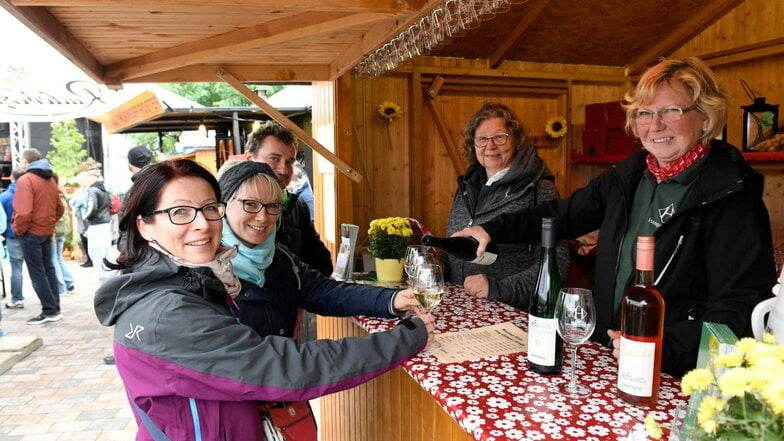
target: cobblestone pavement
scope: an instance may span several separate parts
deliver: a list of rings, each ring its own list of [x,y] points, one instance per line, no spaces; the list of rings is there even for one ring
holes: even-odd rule
[[[30,284],[26,269],[24,283],[25,309],[4,309],[5,304],[10,298],[10,268],[7,259],[2,259],[7,297],[2,300],[3,316],[0,326],[7,335],[34,336],[43,339],[43,345],[0,376],[0,441],[85,441],[134,440],[136,425],[115,367],[103,364],[102,358],[111,353],[111,328],[102,327],[94,316],[92,298],[99,284],[93,268],[81,268],[78,262],[72,261],[68,263],[75,280],[75,293],[60,298],[63,320],[34,326],[26,324],[26,320],[41,313],[40,304]]]

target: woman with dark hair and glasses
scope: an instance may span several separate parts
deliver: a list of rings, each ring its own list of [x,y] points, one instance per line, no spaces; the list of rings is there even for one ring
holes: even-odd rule
[[[388,371],[421,350],[433,329],[432,316],[409,318],[390,331],[340,341],[316,340],[298,348],[292,339],[272,336],[263,338],[249,326],[239,323],[231,310],[236,308],[233,298],[242,289],[230,263],[237,249],[221,247],[220,242],[226,206],[221,200],[219,184],[206,169],[189,160],[158,162],[140,171],[127,196],[120,226],[129,234],[116,263],[106,263],[119,272],[117,276],[103,283],[96,293],[94,304],[97,317],[104,326],[114,326],[114,356],[139,428],[136,440],[264,440],[264,434],[255,401],[300,401],[350,388]]]
[[[454,197],[447,223],[447,234],[451,234],[469,226],[487,222],[505,213],[515,212],[559,197],[553,175],[537,153],[518,118],[506,105],[488,101],[469,119],[462,131],[463,155],[470,165],[457,182],[457,191]],[[535,288],[539,265],[540,253],[539,237],[525,243],[514,244],[498,243],[500,258],[490,265],[478,265],[447,255],[445,259],[448,279],[464,286],[465,290],[476,297],[498,300],[521,309],[527,309],[530,295]],[[562,278],[566,276],[569,260],[568,249],[564,243],[557,246],[558,265]]]
[[[566,199],[549,202],[531,209],[509,214],[457,233],[462,236],[470,235],[480,241],[480,255],[491,237],[500,242],[522,240],[538,236],[542,217],[558,215],[560,238],[575,238],[600,228],[594,286],[598,322],[592,338],[613,347],[617,358],[620,342],[618,310],[622,293],[632,282],[636,240],[637,236],[655,236],[654,271],[656,283],[666,302],[662,370],[677,377],[695,367],[703,321],[727,324],[738,337],[750,336],[750,314],[755,305],[770,294],[775,278],[770,222],[763,200],[763,177],[751,168],[736,148],[718,139],[726,120],[728,97],[719,85],[716,76],[701,60],[692,57],[683,60],[669,59],[663,60],[645,72],[634,90],[625,95],[626,126],[639,140],[644,149],[633,153]]]
[[[266,163],[243,161],[226,170],[222,169],[219,182],[222,194],[228,205],[223,227],[222,244],[239,249],[232,261],[234,270],[243,286],[235,299],[239,307],[239,320],[255,329],[261,336],[272,335],[294,337],[298,308],[324,316],[347,316],[362,315],[387,318],[393,318],[420,307],[411,290],[398,290],[332,280],[315,271],[311,271],[308,265],[301,261],[285,246],[275,242],[276,227],[282,211],[282,192],[274,172]]]

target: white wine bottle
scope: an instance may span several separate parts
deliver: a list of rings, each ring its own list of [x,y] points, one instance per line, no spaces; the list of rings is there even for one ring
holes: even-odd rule
[[[622,296],[620,308],[621,331],[620,352],[618,363],[618,394],[623,400],[632,404],[652,406],[656,404],[659,392],[665,304],[662,296],[654,284],[654,238],[650,236],[640,236],[637,240],[637,254],[634,284]]]
[[[423,235],[421,241],[422,245],[438,248],[453,256],[476,264],[485,265],[489,265],[495,262],[498,256],[498,247],[492,242],[487,246],[484,254],[477,258],[476,251],[478,247],[478,241],[470,237],[456,237],[442,238],[429,235]]]
[[[551,375],[561,373],[563,360],[563,341],[557,332],[557,319],[555,315],[555,306],[561,286],[561,282],[557,264],[555,235],[556,227],[554,218],[543,218],[542,223],[540,264],[536,287],[529,303],[528,328],[528,366],[531,371],[544,375]]]

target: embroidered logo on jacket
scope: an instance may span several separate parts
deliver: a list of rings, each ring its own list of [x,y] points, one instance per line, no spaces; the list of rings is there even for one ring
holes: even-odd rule
[[[131,330],[129,333],[125,334],[125,338],[132,339],[136,338],[137,340],[141,341],[140,337],[140,333],[144,330],[143,326],[139,325],[133,326],[135,325],[130,324]]]
[[[665,223],[668,220],[673,216],[675,212],[675,208],[673,203],[670,204],[670,205],[662,209],[658,210],[661,223]]]

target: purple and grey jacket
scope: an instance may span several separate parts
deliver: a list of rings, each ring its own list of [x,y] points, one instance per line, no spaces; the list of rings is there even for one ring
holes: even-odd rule
[[[424,324],[417,318],[406,320],[392,330],[372,334],[364,338],[349,338],[338,340],[318,340],[306,343],[299,348],[291,338],[272,336],[262,338],[250,327],[236,322],[227,307],[226,293],[221,283],[209,269],[181,267],[154,250],[145,262],[103,283],[96,293],[94,302],[97,317],[104,326],[114,326],[114,356],[128,397],[147,413],[153,422],[172,440],[197,440],[194,428],[198,424],[202,440],[264,440],[255,401],[291,401],[306,400],[354,387],[392,369],[424,348],[428,337]],[[136,440],[153,440],[136,414],[139,427]],[[195,413],[191,408],[189,398],[195,399]]]

